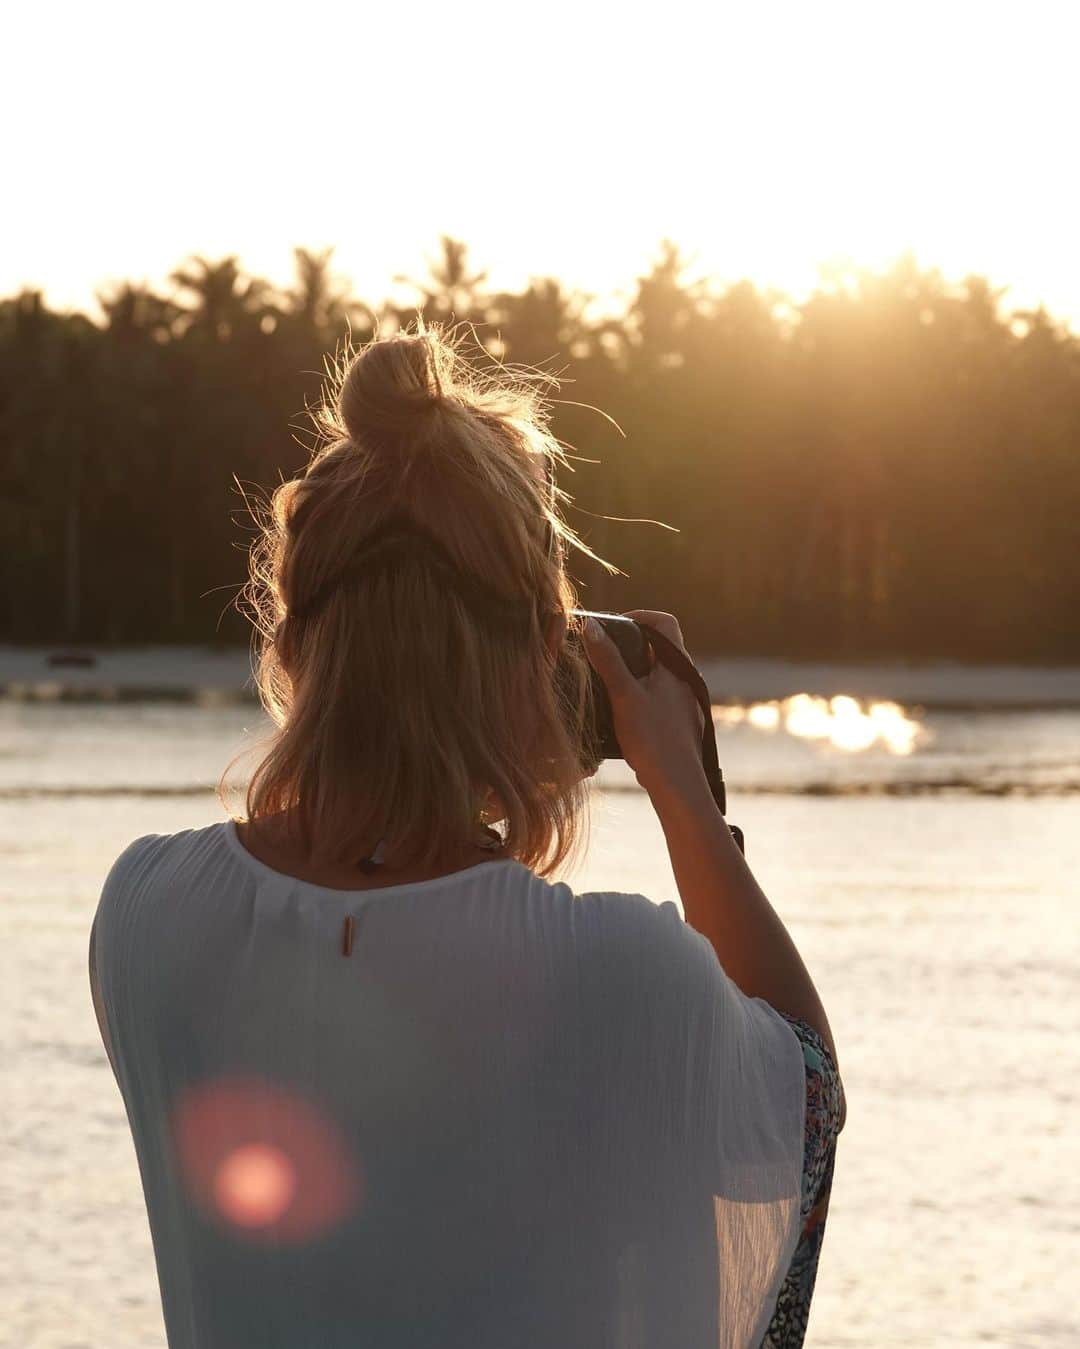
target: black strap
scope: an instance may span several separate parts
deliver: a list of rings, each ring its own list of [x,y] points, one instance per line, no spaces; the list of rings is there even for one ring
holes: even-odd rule
[[[711,697],[705,680],[688,656],[668,638],[651,625],[635,619],[645,633],[659,661],[691,687],[704,713],[704,725],[702,741],[702,760],[706,778],[715,801],[722,815],[726,815],[726,787],[719,761],[714,724],[711,709]],[[729,828],[740,850],[745,854],[745,838],[740,826],[729,824]]]

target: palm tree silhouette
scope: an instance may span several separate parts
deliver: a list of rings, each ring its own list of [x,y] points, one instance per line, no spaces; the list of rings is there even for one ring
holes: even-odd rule
[[[478,306],[479,288],[488,277],[487,271],[470,272],[467,245],[444,234],[440,240],[441,254],[437,260],[429,263],[429,282],[418,282],[404,275],[395,275],[394,283],[412,285],[423,295],[423,308],[428,319],[440,321],[463,318],[475,312]]]
[[[176,322],[183,312],[175,303],[156,294],[147,286],[124,282],[110,292],[98,292],[96,297],[105,317],[107,330],[113,339],[123,344],[148,338],[160,343],[167,341],[172,334]]]
[[[189,318],[184,331],[217,342],[224,342],[257,326],[263,317],[277,312],[272,300],[272,287],[262,279],[243,277],[236,256],[230,255],[215,263],[197,255],[171,274],[170,279],[178,289],[194,298],[194,308],[188,310]]]
[[[497,332],[501,358],[536,366],[557,357],[565,361],[571,348],[584,336],[584,311],[592,296],[565,290],[559,280],[552,278],[533,278],[524,292],[501,292],[492,298],[487,310],[487,318]]]

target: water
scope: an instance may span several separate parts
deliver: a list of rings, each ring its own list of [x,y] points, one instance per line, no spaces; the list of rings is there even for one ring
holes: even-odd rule
[[[1075,913],[1080,854],[1080,712],[1046,712],[925,714],[925,737],[904,757],[881,746],[849,754],[822,740],[718,722],[718,742],[729,788],[729,817],[746,830],[749,860],[804,956],[830,1017],[849,1097],[808,1345],[1076,1346],[1080,1339],[1075,1270],[1080,1251],[1080,1036],[1080,928]],[[3,1024],[0,1136],[5,1219],[0,1231],[0,1344],[15,1349],[161,1349],[164,1338],[149,1232],[125,1113],[100,1043],[87,985],[87,930],[106,870],[123,846],[138,834],[202,826],[223,817],[211,789],[248,728],[265,729],[251,707],[0,703],[0,936]],[[625,765],[615,763],[600,772],[589,857],[569,881],[576,889],[615,888],[678,900],[659,825]]]

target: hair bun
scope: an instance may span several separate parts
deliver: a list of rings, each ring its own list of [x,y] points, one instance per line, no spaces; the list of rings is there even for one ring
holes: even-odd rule
[[[452,383],[442,347],[425,335],[400,334],[371,344],[350,366],[340,388],[339,413],[349,437],[355,442],[376,445],[398,440],[404,435],[415,436],[420,429],[419,423],[446,408],[444,389]]]

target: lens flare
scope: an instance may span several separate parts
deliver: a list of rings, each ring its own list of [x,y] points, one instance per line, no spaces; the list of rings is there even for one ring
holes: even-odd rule
[[[360,1207],[366,1190],[363,1165],[329,1110],[298,1089],[256,1077],[236,1075],[210,1079],[182,1090],[172,1110],[172,1131],[180,1172],[190,1196],[208,1217],[242,1238],[293,1245],[312,1239],[344,1221]]]
[[[239,1146],[226,1155],[218,1167],[213,1180],[213,1192],[219,1211],[239,1227],[261,1227],[280,1218],[291,1202],[296,1186],[295,1171],[287,1156],[278,1148],[265,1144],[254,1143]]]

